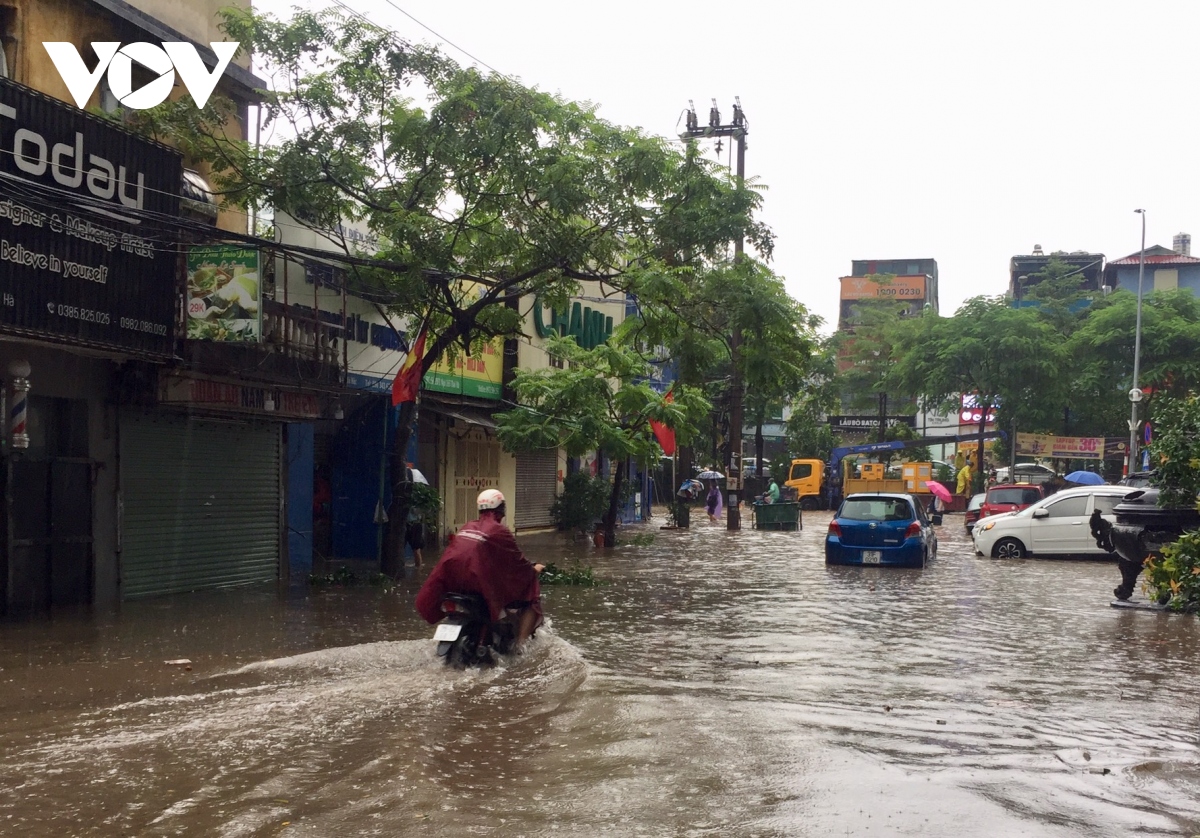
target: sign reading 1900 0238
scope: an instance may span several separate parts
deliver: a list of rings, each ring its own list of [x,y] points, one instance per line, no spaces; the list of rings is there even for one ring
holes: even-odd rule
[[[138,137],[110,123],[0,77],[0,332],[150,355],[168,355],[172,352],[176,298],[177,247],[152,216],[178,214],[182,169],[181,157],[169,148]]]

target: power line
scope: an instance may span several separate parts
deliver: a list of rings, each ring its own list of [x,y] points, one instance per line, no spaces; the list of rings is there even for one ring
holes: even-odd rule
[[[440,34],[408,12],[391,0],[384,0],[391,6],[417,24],[432,34],[437,38],[490,70],[496,74],[506,78],[511,78],[485,62]]]

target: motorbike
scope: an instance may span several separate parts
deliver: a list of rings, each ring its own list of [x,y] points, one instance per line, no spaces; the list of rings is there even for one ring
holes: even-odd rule
[[[444,617],[435,630],[434,639],[437,643],[437,655],[443,658],[445,665],[460,669],[469,666],[491,666],[496,663],[495,654],[506,655],[512,653],[516,639],[516,627],[507,610],[498,621],[492,621],[486,601],[478,594],[447,593],[441,606]]]

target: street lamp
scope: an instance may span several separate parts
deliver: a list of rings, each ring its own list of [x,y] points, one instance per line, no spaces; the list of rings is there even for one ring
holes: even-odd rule
[[[1134,211],[1142,216],[1141,248],[1139,258],[1138,290],[1136,316],[1134,362],[1132,387],[1128,394],[1131,404],[1131,419],[1129,423],[1130,436],[1128,473],[1132,474],[1138,472],[1137,459],[1138,406],[1144,395],[1138,386],[1140,366],[1140,354],[1143,286],[1145,254],[1146,211],[1142,208]]]

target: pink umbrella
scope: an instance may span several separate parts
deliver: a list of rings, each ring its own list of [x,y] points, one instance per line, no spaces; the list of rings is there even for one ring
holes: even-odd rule
[[[926,481],[925,485],[929,490],[933,494],[944,502],[949,503],[952,498],[952,493],[943,485],[936,481]]]

